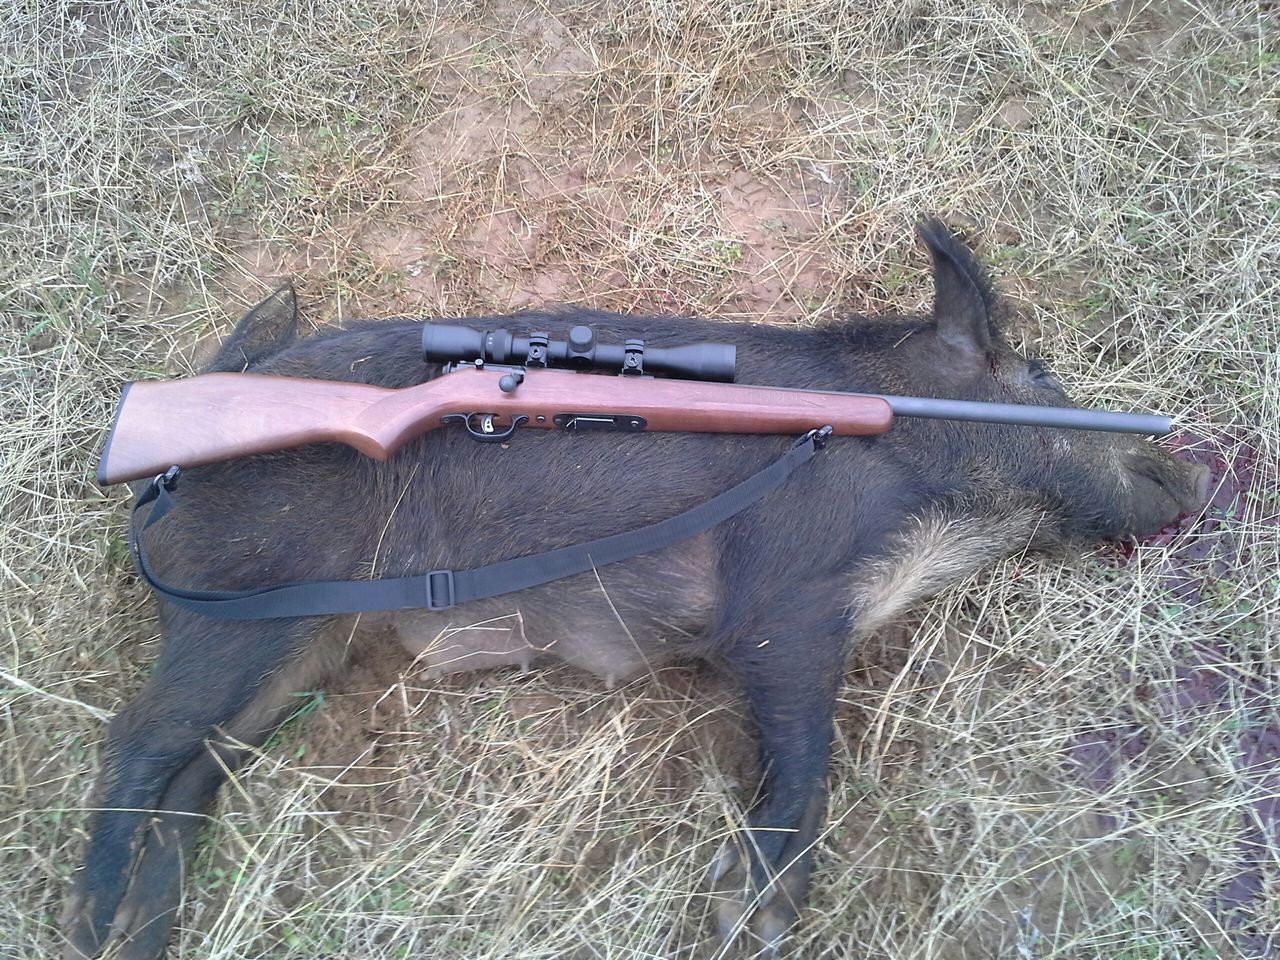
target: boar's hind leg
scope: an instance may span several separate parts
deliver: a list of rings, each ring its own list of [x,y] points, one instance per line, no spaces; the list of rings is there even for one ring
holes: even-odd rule
[[[847,615],[833,607],[830,591],[801,589],[793,599],[776,604],[765,622],[755,622],[749,635],[742,637],[729,651],[731,665],[743,684],[758,731],[764,792],[742,836],[728,843],[717,858],[710,877],[719,899],[718,918],[722,936],[728,941],[745,928],[764,942],[763,953],[748,951],[751,956],[772,956],[807,894],[815,843],[826,812],[826,784],[835,706],[849,628]]]
[[[164,628],[164,646],[150,682],[110,724],[84,863],[63,915],[68,958],[95,957],[110,942],[120,942],[119,960],[150,960],[163,955],[180,898],[184,871],[206,813],[224,779],[247,757],[247,748],[261,744],[288,708],[291,693],[317,683],[338,664],[345,646],[336,635],[320,643],[316,635],[322,620],[216,623],[174,613]]]

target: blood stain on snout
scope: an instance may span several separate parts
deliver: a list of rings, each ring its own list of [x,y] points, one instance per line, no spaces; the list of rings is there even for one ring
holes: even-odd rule
[[[1248,518],[1253,524],[1271,528],[1280,525],[1280,512],[1249,518],[1249,492],[1268,485],[1274,489],[1278,479],[1261,476],[1263,468],[1256,447],[1242,439],[1223,436],[1211,439],[1184,432],[1170,439],[1171,449],[1179,459],[1208,469],[1207,500],[1200,508],[1184,512],[1154,534],[1142,540],[1146,546],[1171,548],[1162,561],[1162,583],[1174,600],[1191,605],[1199,603],[1206,583],[1225,577],[1248,557],[1252,545],[1240,537],[1240,524]],[[1132,541],[1116,545],[1107,555],[1118,565],[1125,565],[1134,557],[1135,545]]]

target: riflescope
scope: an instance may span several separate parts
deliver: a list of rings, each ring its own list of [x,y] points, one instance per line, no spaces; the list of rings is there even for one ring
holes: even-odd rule
[[[516,336],[506,329],[479,331],[466,326],[446,324],[424,324],[422,337],[424,361],[436,363],[482,362],[533,367],[556,367],[579,370],[613,371],[626,375],[655,374],[708,381],[732,382],[735,376],[736,348],[731,344],[704,342],[674,347],[647,346],[642,340],[632,339],[621,345],[597,343],[593,329],[586,326],[573,326],[565,340],[555,339],[544,333],[532,333],[527,337]]]

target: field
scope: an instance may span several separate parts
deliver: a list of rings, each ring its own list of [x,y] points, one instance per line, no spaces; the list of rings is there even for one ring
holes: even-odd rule
[[[1188,455],[1215,466],[1212,505],[1159,538],[1070,558],[1017,557],[937,598],[855,653],[841,698],[830,827],[822,839],[813,895],[786,953],[792,957],[1194,960],[1280,955],[1280,11],[1272,1],[1159,3],[841,0],[427,3],[416,0],[15,2],[0,10],[0,503],[0,958],[50,958],[62,948],[55,921],[78,859],[103,723],[145,680],[156,641],[154,607],[125,553],[126,490],[96,488],[91,475],[122,381],[192,373],[246,307],[287,276],[299,284],[308,327],[367,317],[491,313],[555,301],[802,325],[834,314],[927,308],[927,260],[910,235],[919,217],[937,213],[977,248],[1018,310],[1014,340],[1048,360],[1073,395],[1095,405],[1175,414]],[[299,696],[298,713],[225,792],[200,849],[173,958],[687,958],[717,956],[703,877],[716,848],[742,814],[755,781],[739,703],[709,672],[682,668],[608,692],[569,669],[425,679],[394,649],[364,648],[335,685]]]

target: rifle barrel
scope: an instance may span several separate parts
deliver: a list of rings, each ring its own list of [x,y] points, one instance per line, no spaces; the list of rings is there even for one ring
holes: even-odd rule
[[[1173,432],[1172,419],[1159,415],[1044,406],[882,395],[897,416],[1075,429],[1142,434],[1163,437]]]

